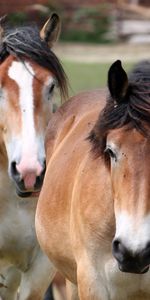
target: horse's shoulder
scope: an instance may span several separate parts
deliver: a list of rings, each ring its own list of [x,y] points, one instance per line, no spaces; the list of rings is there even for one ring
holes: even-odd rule
[[[66,135],[72,127],[73,126],[78,122],[84,117],[89,114],[89,112],[94,110],[97,112],[95,113],[100,112],[100,111],[104,105],[106,96],[106,91],[101,89],[97,90],[85,92],[82,92],[72,97],[66,102],[54,113],[49,122],[46,134],[46,141],[45,143],[48,157],[52,152],[58,142],[58,140],[60,144],[60,142]]]

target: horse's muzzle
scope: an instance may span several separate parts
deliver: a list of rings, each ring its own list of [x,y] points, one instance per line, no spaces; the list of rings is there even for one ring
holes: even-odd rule
[[[46,165],[44,161],[44,164],[43,169],[40,175],[38,176],[36,176],[35,182],[33,187],[29,189],[26,188],[24,181],[23,177],[22,179],[16,167],[16,162],[12,162],[11,164],[10,171],[11,176],[15,183],[16,187],[16,191],[19,197],[27,197],[34,196],[34,194],[37,195],[37,194],[41,189],[43,182],[44,177],[46,168]]]
[[[139,274],[143,274],[147,272],[148,272],[150,263],[150,244],[148,243],[146,247],[142,251],[134,253],[130,250],[126,248],[120,240],[117,239],[113,241],[112,246],[112,251],[114,256],[118,263],[118,268],[119,266],[120,271],[125,272]]]

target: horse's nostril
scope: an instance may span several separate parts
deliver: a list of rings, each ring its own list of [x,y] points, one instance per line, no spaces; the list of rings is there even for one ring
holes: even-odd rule
[[[146,249],[150,251],[150,242],[148,242],[146,248]]]
[[[114,239],[112,245],[112,251],[115,258],[120,262],[122,262],[127,259],[130,255],[128,251],[122,242],[118,239]]]
[[[17,165],[15,161],[13,161],[12,163],[11,161],[10,172],[11,176],[16,183],[20,182],[21,179],[20,176],[19,172],[18,172],[16,167]]]
[[[148,242],[145,248],[140,254],[140,256],[146,260],[148,259],[149,263],[150,261],[150,242]]]
[[[115,252],[115,253],[120,251],[121,249],[121,243],[119,239],[115,239],[117,240],[114,240],[112,244],[113,252]]]
[[[19,174],[16,167],[16,163],[14,160],[11,164],[11,172],[12,176],[19,176]]]
[[[46,170],[46,159],[43,163],[43,167],[42,174],[40,175],[44,175]]]

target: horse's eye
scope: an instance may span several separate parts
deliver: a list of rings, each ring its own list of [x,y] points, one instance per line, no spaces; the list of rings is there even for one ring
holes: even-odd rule
[[[52,93],[54,89],[55,85],[56,84],[52,83],[49,89],[48,94],[52,94]]]
[[[108,156],[110,156],[108,157],[112,159],[115,160],[115,163],[117,161],[117,157],[115,152],[109,147],[105,149],[104,153]]]

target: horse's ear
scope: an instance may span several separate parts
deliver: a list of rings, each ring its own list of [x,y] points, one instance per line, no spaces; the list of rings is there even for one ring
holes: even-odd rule
[[[47,43],[50,48],[52,48],[55,42],[58,40],[61,29],[61,22],[59,16],[55,13],[53,13],[49,19],[47,21],[41,30],[40,33],[41,38]]]
[[[4,26],[6,22],[7,16],[7,15],[2,16],[4,17],[0,17],[0,42],[2,40],[4,33]]]
[[[121,61],[120,60],[116,60],[111,66],[108,73],[108,87],[111,95],[114,100],[119,103],[125,97],[127,93],[128,87],[128,78],[126,73],[122,67]]]

